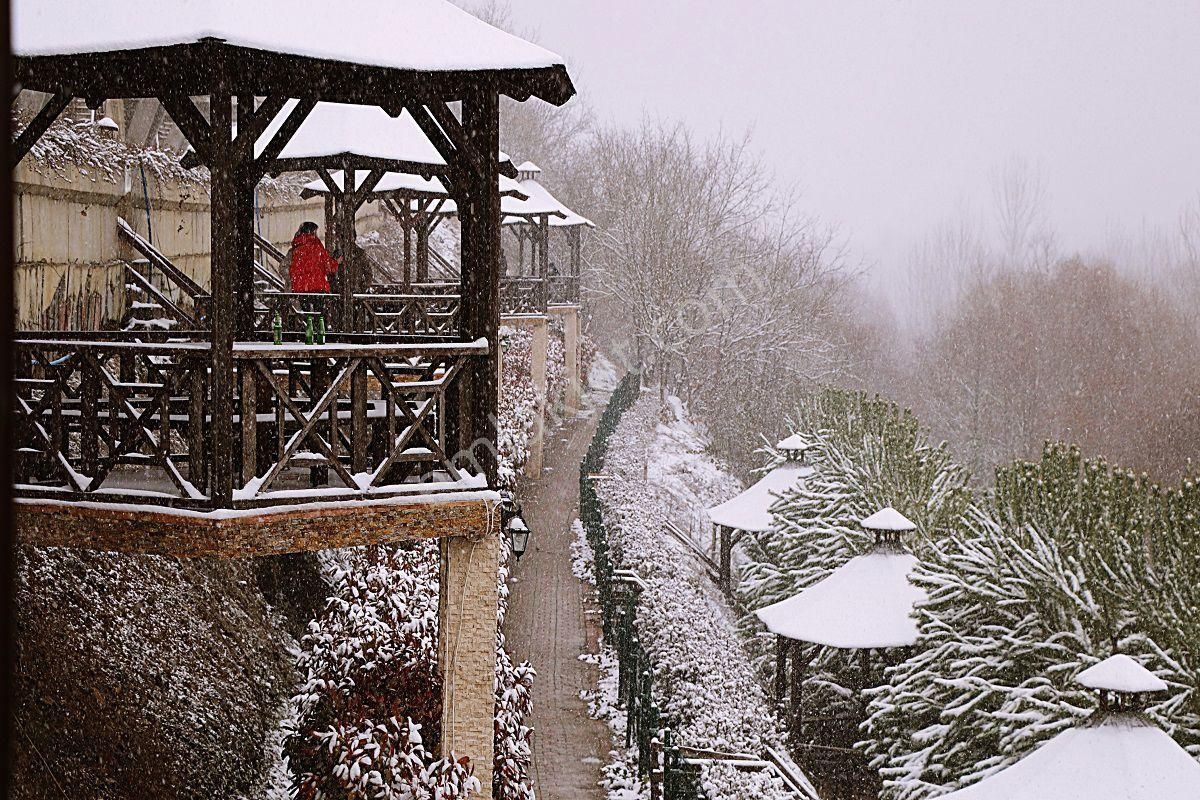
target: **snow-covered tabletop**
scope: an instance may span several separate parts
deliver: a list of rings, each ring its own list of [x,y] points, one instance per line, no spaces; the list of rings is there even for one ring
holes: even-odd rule
[[[789,598],[756,611],[757,615],[771,632],[795,640],[848,649],[910,646],[916,642],[918,630],[913,614],[914,604],[925,599],[925,592],[911,583],[909,576],[918,561],[913,555],[899,552],[876,551],[852,559],[817,583]]]

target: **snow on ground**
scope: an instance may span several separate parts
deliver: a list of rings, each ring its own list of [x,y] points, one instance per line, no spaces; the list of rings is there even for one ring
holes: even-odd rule
[[[587,384],[593,390],[599,392],[611,392],[615,389],[619,379],[615,365],[601,352],[597,352],[587,378]]]
[[[653,394],[646,394],[625,414],[610,441],[604,471],[610,478],[600,483],[599,492],[614,554],[619,554],[619,566],[634,569],[647,584],[637,608],[640,637],[656,667],[656,699],[672,726],[676,744],[735,752],[758,753],[783,739],[765,693],[756,681],[725,600],[681,544],[662,533],[663,522],[682,509],[706,508],[736,493],[740,486],[704,453],[704,433],[689,422],[679,400],[670,397],[664,409]],[[706,768],[701,779],[711,800],[748,797],[781,798],[789,796],[777,777],[741,772],[725,766]]]

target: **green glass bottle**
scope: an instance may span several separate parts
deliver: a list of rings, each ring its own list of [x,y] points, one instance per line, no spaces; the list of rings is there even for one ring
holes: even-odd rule
[[[314,333],[313,318],[311,314],[306,314],[305,319],[306,318],[304,336],[304,341],[306,345],[312,345],[314,341]]]
[[[282,320],[280,312],[276,310],[274,315],[272,324],[273,340],[275,345],[278,346],[282,344]]]
[[[323,346],[326,342],[326,326],[323,313],[318,315],[317,320],[316,343]]]

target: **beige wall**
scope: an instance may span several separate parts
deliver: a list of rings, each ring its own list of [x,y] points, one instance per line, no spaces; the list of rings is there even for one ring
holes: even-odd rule
[[[116,218],[123,217],[143,236],[147,234],[146,202],[138,169],[115,181],[94,170],[68,165],[53,171],[34,169],[37,165],[24,162],[14,171],[15,259],[15,303],[20,328],[97,327],[106,320],[119,320],[126,308],[122,260],[139,257],[118,239]],[[164,183],[147,170],[147,186],[155,246],[202,285],[208,283],[210,225],[208,188],[203,184]],[[323,201],[319,198],[302,201],[293,192],[259,190],[260,223],[263,236],[285,248],[300,223],[308,218],[324,226]],[[371,204],[359,212],[359,231],[369,231],[377,225],[379,211]]]

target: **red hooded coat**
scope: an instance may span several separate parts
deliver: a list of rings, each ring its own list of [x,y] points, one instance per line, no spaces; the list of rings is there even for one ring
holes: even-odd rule
[[[329,254],[317,236],[311,233],[299,233],[293,239],[290,254],[291,260],[289,270],[292,291],[303,293],[327,293],[331,291],[329,279],[338,269],[338,261]]]

